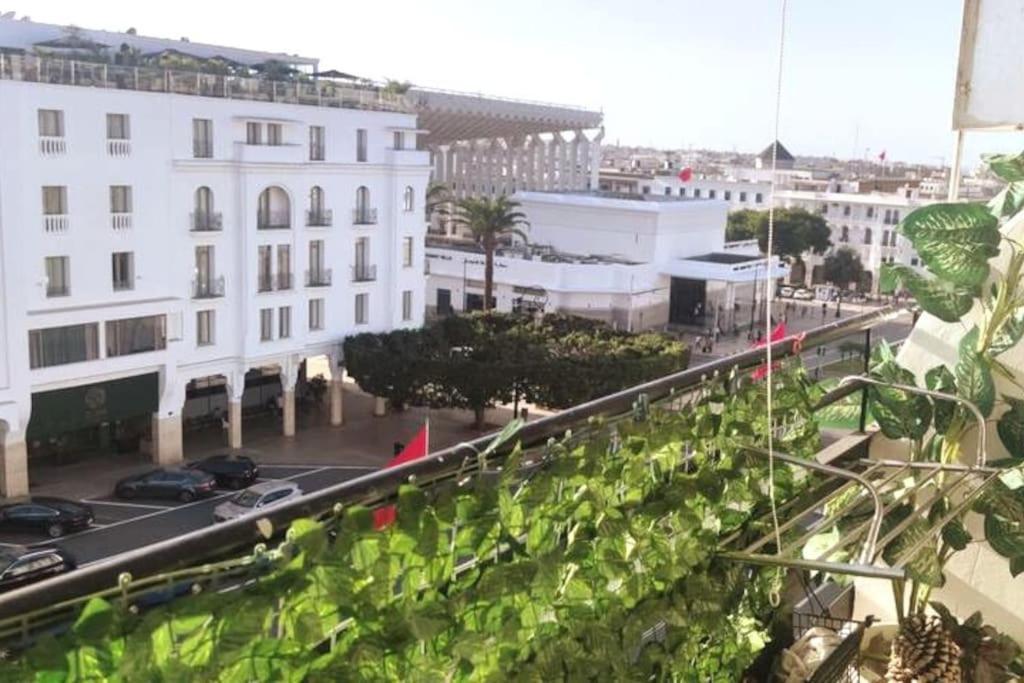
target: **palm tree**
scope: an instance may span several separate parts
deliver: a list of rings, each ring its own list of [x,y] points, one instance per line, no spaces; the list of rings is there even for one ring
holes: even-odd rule
[[[836,318],[840,317],[840,312],[842,296],[847,286],[852,282],[859,282],[864,271],[860,256],[850,248],[844,246],[825,258],[823,269],[823,277],[841,290],[837,301]]]
[[[484,311],[490,310],[493,290],[494,253],[500,238],[516,235],[528,242],[528,238],[520,226],[530,227],[525,215],[519,209],[520,204],[503,195],[497,198],[471,197],[456,201],[451,219],[455,224],[467,228],[475,241],[483,248],[485,255],[484,294]]]

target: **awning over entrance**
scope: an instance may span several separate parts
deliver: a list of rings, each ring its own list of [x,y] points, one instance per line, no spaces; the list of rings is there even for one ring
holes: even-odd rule
[[[154,413],[158,410],[159,378],[157,372],[139,376],[56,390],[33,393],[32,398],[32,411],[27,433],[29,439],[38,439],[73,431],[107,422]]]
[[[739,283],[746,283],[764,279],[768,268],[768,260],[760,256],[722,252],[716,252],[708,254],[673,260],[659,265],[659,272],[664,275],[695,280],[716,281]],[[781,278],[788,275],[789,268],[774,258],[771,269],[771,278]]]

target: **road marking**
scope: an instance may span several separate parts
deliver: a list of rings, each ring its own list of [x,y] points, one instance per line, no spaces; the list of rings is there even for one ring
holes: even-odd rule
[[[176,509],[174,505],[160,505],[122,502],[91,499],[82,499],[82,503],[136,508],[142,508],[160,510]]]
[[[316,469],[318,470],[333,469],[372,470],[379,469],[378,467],[368,466],[344,465],[330,465],[298,464],[293,465],[289,464],[263,464],[257,463],[261,469],[265,468],[302,469]]]
[[[104,528],[108,529],[126,524],[133,523],[160,515],[189,508],[194,506],[219,500],[235,495],[236,493],[232,492],[210,497],[200,499],[187,504],[159,509],[159,510],[132,518],[111,523]],[[76,535],[77,538],[102,529],[97,528],[93,529],[91,528]]]

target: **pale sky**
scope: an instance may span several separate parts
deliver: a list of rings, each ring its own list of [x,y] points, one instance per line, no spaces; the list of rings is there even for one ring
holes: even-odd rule
[[[392,77],[426,86],[589,106],[605,111],[606,141],[666,148],[699,147],[755,152],[769,143],[773,128],[779,9],[778,0],[503,0],[337,0],[333,2],[198,2],[193,0],[153,3],[94,0],[25,1],[3,7],[45,22],[118,30],[134,26],[140,34],[319,56],[322,66],[374,78]],[[951,160],[953,141],[950,122],[962,7],[961,0],[789,0],[780,138],[793,153],[861,157],[886,150],[888,159],[934,163]],[[969,137],[965,165],[974,165],[980,152],[1024,150],[1024,134],[974,134]]]

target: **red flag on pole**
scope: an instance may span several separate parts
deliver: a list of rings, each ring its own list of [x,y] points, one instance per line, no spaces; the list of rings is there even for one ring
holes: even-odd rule
[[[752,348],[760,348],[766,346],[768,342],[773,343],[780,341],[786,337],[786,323],[780,322],[772,331],[768,340],[763,340],[753,343]],[[767,374],[767,365],[762,365],[756,369],[752,376],[753,380],[759,380],[764,378]],[[773,370],[777,368],[777,363],[773,365]]]
[[[884,150],[879,154],[879,158],[880,162],[884,162],[886,158],[886,150]]]
[[[391,459],[384,468],[390,468],[425,457],[429,451],[429,420],[424,425],[403,449],[400,453]],[[393,523],[396,518],[396,509],[394,505],[386,505],[374,510],[374,524],[376,529],[381,529]]]
[[[682,183],[689,182],[693,176],[693,172],[691,167],[685,167],[679,172],[678,177]]]

